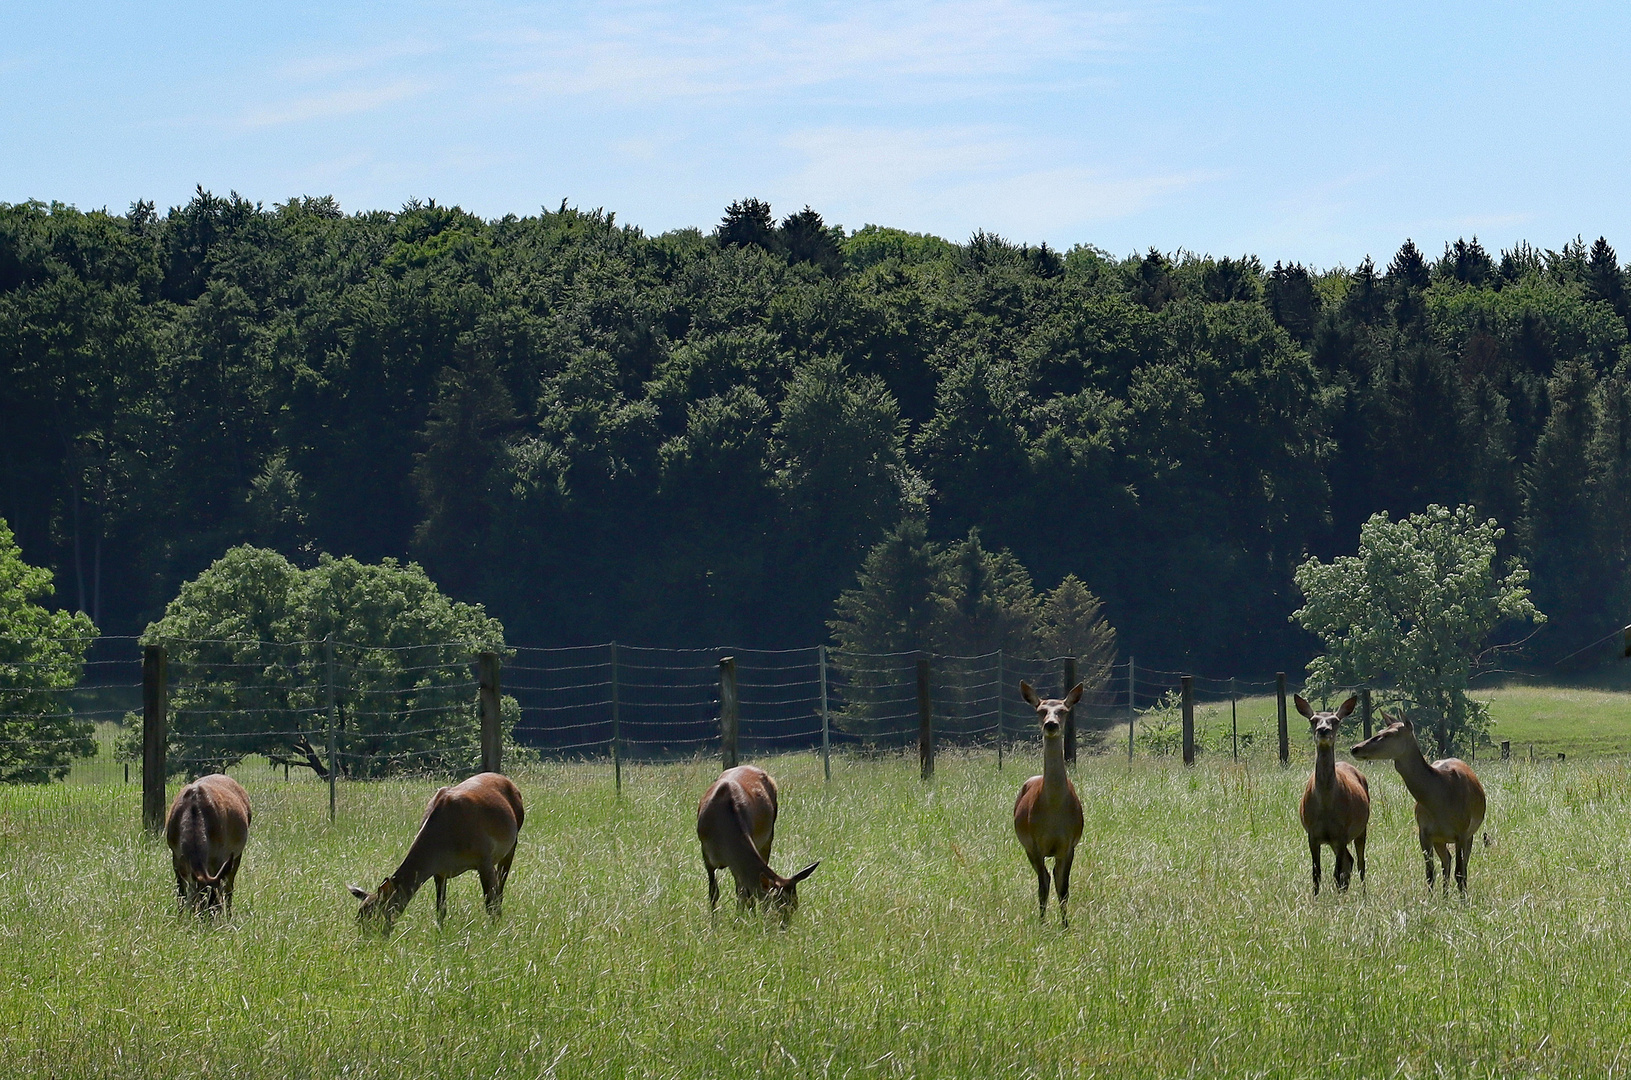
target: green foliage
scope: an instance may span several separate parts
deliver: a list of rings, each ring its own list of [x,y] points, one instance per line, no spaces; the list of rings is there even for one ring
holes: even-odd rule
[[[7,521],[0,517],[0,783],[41,783],[65,777],[74,759],[95,753],[92,723],[75,718],[63,692],[78,685],[85,654],[98,630],[85,614],[49,610],[37,602],[48,599],[54,591],[49,571],[26,564]]]
[[[202,192],[165,213],[141,202],[122,215],[33,202],[0,206],[0,421],[12,451],[0,458],[0,504],[30,561],[52,569],[63,601],[112,631],[135,632],[224,550],[249,542],[310,566],[322,550],[370,561],[412,554],[459,599],[483,602],[517,636],[546,645],[614,638],[680,645],[813,641],[868,550],[906,515],[931,514],[939,540],[979,535],[1048,583],[1075,573],[1107,604],[1126,647],[1160,666],[1263,673],[1306,658],[1307,640],[1285,616],[1298,605],[1291,574],[1306,553],[1343,554],[1371,515],[1466,503],[1514,527],[1500,554],[1522,553],[1550,622],[1531,658],[1552,661],[1623,622],[1631,596],[1625,404],[1628,305],[1623,271],[1608,240],[1486,252],[1475,239],[1453,242],[1433,261],[1408,241],[1386,265],[1321,271],[1251,255],[1062,253],[980,231],[960,242],[873,225],[847,235],[810,206],[778,218],[763,200],[733,202],[718,227],[647,236],[603,211],[567,207],[490,220],[433,201],[347,215],[323,197],[268,206]]]
[[[325,774],[336,765],[326,751],[330,670],[339,767],[346,776],[365,778],[409,771],[448,774],[471,770],[479,758],[479,723],[471,664],[480,650],[503,651],[503,627],[478,607],[448,600],[418,565],[387,560],[373,565],[323,555],[315,567],[304,571],[273,551],[242,546],[229,551],[183,588],[141,640],[168,647],[171,669],[168,765],[173,773],[192,775],[232,766],[251,753]],[[139,718],[133,718],[125,749],[140,745]],[[510,728],[518,715],[513,702],[507,710]]]
[[[1504,533],[1493,520],[1480,520],[1470,505],[1451,510],[1436,505],[1396,522],[1378,513],[1361,530],[1358,554],[1324,563],[1313,557],[1297,568],[1296,581],[1306,600],[1293,617],[1321,640],[1326,652],[1309,663],[1308,692],[1323,699],[1342,686],[1392,686],[1421,731],[1428,732],[1440,751],[1447,754],[1486,733],[1489,719],[1487,704],[1468,697],[1467,689],[1489,635],[1502,623],[1544,622],[1545,617],[1529,599],[1527,570],[1514,562],[1505,575],[1499,575],[1497,545]]]
[[[888,713],[904,682],[899,673],[920,650],[951,658],[936,694],[937,708],[952,721],[979,701],[990,707],[984,684],[971,690],[962,684],[956,659],[982,656],[1001,650],[1017,662],[1048,656],[1078,656],[1078,675],[1091,689],[1104,685],[1116,655],[1115,632],[1102,615],[1103,604],[1073,574],[1050,592],[1038,595],[1027,568],[1009,551],[987,549],[977,528],[958,541],[942,544],[930,540],[925,520],[909,516],[867,553],[854,586],[841,594],[829,625],[837,645],[836,660],[847,681],[843,720],[863,730]]]

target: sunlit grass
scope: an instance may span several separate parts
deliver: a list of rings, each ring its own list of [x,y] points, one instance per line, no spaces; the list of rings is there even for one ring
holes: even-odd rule
[[[1088,824],[1075,869],[1072,928],[1037,923],[1033,882],[1010,828],[1011,799],[1036,762],[945,755],[927,786],[910,760],[836,761],[830,786],[813,755],[769,760],[784,793],[774,864],[785,871],[822,858],[789,930],[727,910],[710,920],[694,831],[694,803],[717,768],[713,762],[627,768],[621,800],[603,767],[539,767],[517,775],[530,809],[500,925],[486,923],[473,874],[452,883],[448,924],[438,930],[428,888],[386,941],[359,934],[345,883],[376,884],[404,853],[432,783],[345,784],[337,824],[327,824],[326,787],[247,770],[256,817],[233,918],[215,927],[176,916],[166,850],[138,835],[135,788],[62,786],[0,790],[0,1038],[8,1065],[24,1076],[358,1075],[363,1076],[1255,1075],[1259,1076],[1605,1074],[1631,1035],[1624,999],[1631,952],[1626,873],[1631,786],[1619,765],[1489,765],[1491,846],[1474,854],[1468,900],[1427,895],[1405,792],[1392,772],[1369,766],[1375,800],[1367,889],[1310,900],[1306,848],[1293,811],[1305,773],[1276,767],[1085,759],[1077,773]]]

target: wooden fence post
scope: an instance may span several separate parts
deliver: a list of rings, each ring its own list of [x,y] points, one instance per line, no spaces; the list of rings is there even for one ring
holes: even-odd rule
[[[1134,732],[1136,720],[1135,696],[1136,690],[1135,667],[1135,659],[1130,653],[1128,661],[1128,683],[1127,716],[1129,732],[1128,751],[1130,765],[1134,756]]]
[[[1191,767],[1195,760],[1194,717],[1193,675],[1186,674],[1181,676],[1182,734],[1182,749],[1184,764]]]
[[[822,725],[822,757],[825,782],[830,780],[830,720],[828,694],[827,648],[823,645],[818,647],[821,721]]]
[[[738,697],[736,664],[733,657],[725,657],[719,661],[719,682],[720,716],[723,767],[727,769],[737,767],[738,759],[739,703]]]
[[[1510,740],[1503,740],[1500,745],[1501,753],[1501,760],[1505,761],[1510,760],[1511,743]]]
[[[1371,689],[1367,687],[1360,690],[1360,706],[1363,729],[1363,735],[1366,740],[1372,737],[1373,718]]]
[[[1287,718],[1286,672],[1276,672],[1276,684],[1278,719],[1279,758],[1281,765],[1289,764],[1289,740]]]
[[[1067,763],[1075,764],[1077,756],[1077,731],[1074,707],[1067,714],[1065,726],[1064,739],[1065,755]],[[1067,694],[1077,684],[1077,662],[1075,657],[1065,657],[1063,663],[1063,675],[1064,683],[1063,694]]]
[[[621,750],[620,727],[620,689],[618,667],[618,646],[616,641],[611,641],[609,647],[611,730],[610,748],[614,766],[614,782],[615,792],[620,798],[621,790]]]
[[[143,706],[142,817],[144,829],[155,834],[163,830],[166,809],[167,687],[167,653],[165,647],[156,645],[143,648]]]
[[[478,658],[478,676],[481,728],[481,772],[502,772],[501,701],[500,677],[501,667],[499,654],[493,651],[482,651]]]
[[[997,655],[996,703],[997,745],[997,763],[999,771],[1003,769],[1005,732],[1004,714],[1005,708],[1005,657],[1003,649],[998,649]]]
[[[921,780],[926,781],[932,777],[934,765],[934,754],[932,720],[932,701],[930,683],[930,661],[926,655],[920,655],[916,662],[916,683],[919,718],[919,747]]]
[[[329,820],[332,825],[336,818],[337,794],[337,778],[339,770],[336,724],[335,664],[333,646],[333,632],[326,636],[324,644],[326,676],[328,781],[329,791]]]
[[[1232,755],[1234,761],[1238,761],[1238,748],[1237,681],[1235,676],[1230,678]]]

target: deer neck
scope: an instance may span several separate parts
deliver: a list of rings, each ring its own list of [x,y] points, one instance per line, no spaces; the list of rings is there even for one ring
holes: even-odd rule
[[[1043,798],[1063,798],[1069,784],[1064,751],[1064,741],[1062,737],[1044,738],[1043,779]]]
[[[1417,802],[1434,803],[1443,788],[1443,777],[1432,768],[1420,751],[1419,746],[1412,744],[1406,753],[1394,759],[1394,766],[1408,789]]]
[[[1336,772],[1335,745],[1322,745],[1316,742],[1316,759],[1314,773],[1315,790],[1323,796],[1327,795],[1334,789]]]

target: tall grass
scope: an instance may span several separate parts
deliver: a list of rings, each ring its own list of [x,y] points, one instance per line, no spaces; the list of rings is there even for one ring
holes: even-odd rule
[[[1088,820],[1073,879],[1072,928],[1037,921],[1034,881],[1011,832],[1011,800],[1037,762],[943,755],[929,785],[909,759],[837,761],[828,785],[815,756],[769,759],[784,794],[773,865],[785,871],[822,858],[789,929],[727,909],[710,919],[694,828],[695,802],[716,771],[712,762],[628,768],[621,799],[600,769],[541,766],[516,775],[529,807],[501,922],[487,923],[473,874],[451,884],[449,921],[438,929],[428,889],[386,939],[359,934],[345,883],[376,884],[404,853],[433,784],[395,781],[345,785],[338,824],[327,824],[326,787],[246,774],[256,814],[233,917],[215,925],[176,915],[166,849],[138,835],[139,797],[132,788],[66,785],[0,791],[0,1045],[10,1070],[28,1076],[991,1076],[1400,1076],[1619,1075],[1631,1057],[1631,907],[1626,880],[1631,784],[1619,766],[1492,764],[1480,770],[1490,793],[1489,846],[1474,853],[1468,899],[1427,894],[1407,794],[1392,771],[1368,765],[1374,801],[1367,886],[1311,899],[1306,847],[1294,811],[1306,772],[1253,763],[1086,760],[1076,774]]]

